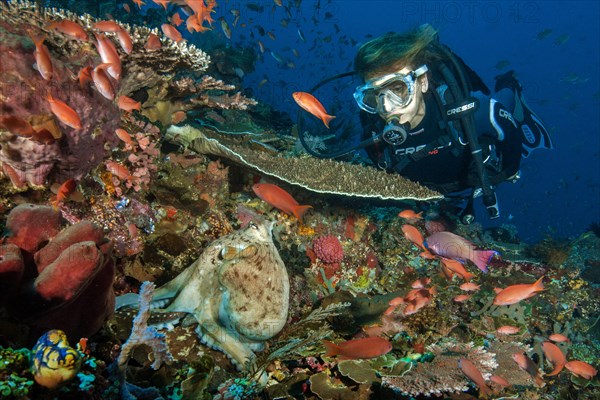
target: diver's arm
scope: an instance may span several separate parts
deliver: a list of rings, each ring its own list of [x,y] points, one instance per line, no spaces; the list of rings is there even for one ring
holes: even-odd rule
[[[500,142],[504,141],[507,135],[513,135],[517,130],[517,125],[511,113],[505,105],[493,97],[487,96],[480,92],[475,92],[471,94],[479,100],[479,107],[476,111],[474,116],[477,131],[479,136],[488,136],[494,138]]]

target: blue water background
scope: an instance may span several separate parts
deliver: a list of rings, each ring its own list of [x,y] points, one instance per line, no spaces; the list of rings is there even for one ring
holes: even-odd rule
[[[258,51],[257,39],[267,47],[254,71],[244,77],[243,86],[249,89],[254,97],[290,114],[294,120],[298,109],[291,96],[294,91],[307,91],[322,79],[351,69],[354,56],[359,46],[370,38],[391,31],[405,31],[427,22],[439,30],[441,41],[448,45],[476,71],[493,90],[493,77],[513,68],[522,82],[527,102],[545,122],[553,137],[555,149],[536,151],[522,163],[522,179],[516,184],[503,183],[498,190],[502,218],[489,221],[483,208],[478,209],[478,220],[487,227],[510,223],[515,224],[523,241],[534,242],[548,235],[559,238],[574,237],[587,229],[591,223],[600,223],[600,82],[600,27],[600,4],[593,1],[351,1],[303,1],[296,7],[297,2],[282,0],[285,7],[277,7],[273,1],[220,1],[213,18],[224,17],[231,25],[234,17],[229,10],[239,8],[241,17],[229,41],[220,31],[219,20],[213,25],[219,40],[234,46],[252,46]],[[333,106],[339,119],[359,112],[348,90],[343,95],[320,91],[319,98],[329,111]],[[185,36],[200,46],[206,38],[198,40],[199,34]],[[260,35],[260,27],[275,34],[275,39]],[[536,39],[537,35],[547,29],[553,30],[546,38]],[[260,12],[249,9],[248,3],[264,7]],[[292,17],[285,28],[280,21],[288,18],[287,9]],[[510,64],[502,69],[496,65],[505,59]],[[270,55],[271,50],[284,60],[283,64]],[[306,41],[301,41],[297,29],[302,31]],[[269,81],[259,88],[259,82],[265,79]],[[292,49],[299,51],[299,57],[294,56]]]

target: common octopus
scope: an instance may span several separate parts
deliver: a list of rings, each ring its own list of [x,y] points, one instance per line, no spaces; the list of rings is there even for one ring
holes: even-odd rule
[[[196,331],[201,341],[205,344],[223,352],[242,370],[252,367],[255,356],[254,351],[261,351],[264,342],[281,331],[287,319],[289,300],[289,280],[286,268],[272,240],[272,221],[252,222],[245,228],[215,240],[208,246],[197,260],[171,281],[155,290],[152,302],[167,301],[167,307],[159,311],[172,312],[184,312],[192,314],[199,324]]]

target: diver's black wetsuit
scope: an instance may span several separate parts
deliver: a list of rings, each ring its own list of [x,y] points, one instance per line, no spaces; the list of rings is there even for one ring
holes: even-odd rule
[[[390,172],[395,172],[445,195],[463,191],[469,188],[477,187],[478,181],[471,166],[472,160],[465,136],[454,130],[454,135],[448,136],[440,126],[442,120],[441,111],[432,93],[429,91],[424,94],[425,104],[425,116],[419,125],[412,128],[405,142],[397,147],[382,141],[366,149],[369,156],[374,163]],[[479,99],[479,107],[475,113],[475,125],[482,149],[485,162],[490,180],[499,182],[516,173],[519,168],[521,157],[521,133],[509,110],[496,100],[490,101],[490,97],[476,91],[473,96]],[[370,114],[363,111],[361,115],[361,122],[364,130],[363,139],[382,132],[385,122],[376,114]],[[434,149],[423,152],[422,148],[438,139]],[[405,166],[403,159],[412,155],[420,154],[416,160],[412,159]],[[500,96],[511,102],[512,90],[504,89],[510,96]],[[443,99],[445,86],[437,91]]]

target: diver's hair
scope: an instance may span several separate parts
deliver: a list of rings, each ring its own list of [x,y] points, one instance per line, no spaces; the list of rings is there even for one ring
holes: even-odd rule
[[[438,31],[429,24],[425,24],[404,34],[389,32],[362,45],[359,49],[355,59],[355,72],[362,78],[392,73],[404,67],[417,68],[424,64],[434,64],[438,61],[444,59],[444,54],[441,50],[438,41]]]

